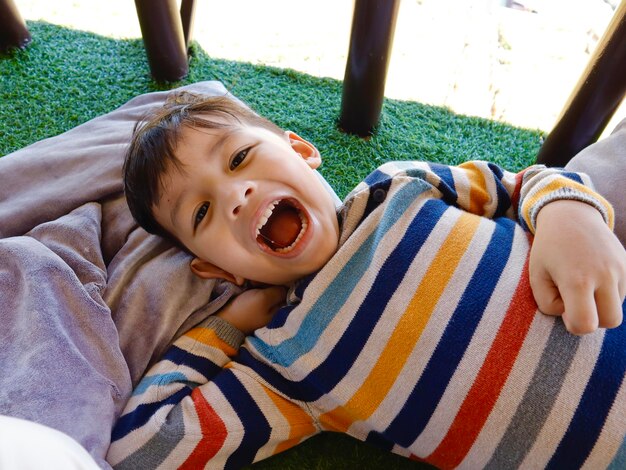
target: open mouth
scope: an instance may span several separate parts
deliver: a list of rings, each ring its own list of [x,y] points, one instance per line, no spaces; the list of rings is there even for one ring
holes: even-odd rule
[[[292,251],[296,246],[305,233],[308,226],[308,220],[304,212],[296,206],[294,202],[288,199],[284,199],[274,201],[266,208],[265,212],[261,217],[256,228],[256,238],[258,243],[274,252],[283,254]]]

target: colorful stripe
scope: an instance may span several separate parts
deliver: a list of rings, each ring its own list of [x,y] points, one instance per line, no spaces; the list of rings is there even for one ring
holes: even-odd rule
[[[281,366],[289,367],[304,354],[310,352],[319,338],[345,303],[358,282],[371,265],[373,257],[377,252],[377,248],[384,237],[420,195],[430,187],[424,183],[418,180],[400,188],[397,195],[385,209],[384,214],[375,231],[366,238],[336,277],[336,282],[332,282],[319,298],[311,309],[311,312],[304,320],[295,336],[287,339],[280,344],[271,346],[257,337],[251,338],[250,342],[258,353],[264,356],[271,356],[276,354],[270,349],[277,349],[281,357]]]
[[[516,359],[535,314],[536,306],[529,287],[528,262],[526,262],[520,281],[507,313],[482,367],[447,434],[441,443],[427,460],[436,466],[448,468],[456,467],[466,455],[488,417]]]
[[[222,419],[202,394],[200,389],[195,389],[191,396],[198,419],[202,437],[197,444],[189,456],[178,469],[181,470],[192,470],[203,467],[209,460],[215,456],[222,447],[226,439],[227,433],[226,427]]]
[[[557,320],[542,354],[541,360],[519,405],[505,434],[485,468],[496,470],[506,466],[519,467],[542,428],[557,397],[556,391],[560,390],[567,372],[576,352],[578,344],[578,338],[567,333],[562,322]]]
[[[551,469],[568,468],[578,468],[582,466],[590,452],[601,431],[605,420],[626,372],[626,333],[626,325],[622,324],[619,328],[607,330],[600,355],[572,421],[566,433],[549,463],[547,468]]]
[[[408,448],[423,430],[433,413],[461,359],[493,291],[509,256],[513,236],[512,221],[502,221],[497,224],[487,249],[488,256],[483,257],[476,271],[478,274],[472,277],[462,298],[455,310],[440,342],[435,350],[425,371],[407,399],[401,411],[384,433],[394,442]]]
[[[602,200],[566,178],[557,170],[534,167],[517,176],[486,162],[472,162],[455,168],[436,164],[395,163],[384,166],[355,190],[342,213],[341,249],[325,267],[301,282],[289,296],[301,302],[279,310],[269,327],[258,331],[237,351],[219,335],[230,338],[228,325],[194,329],[175,344],[136,389],[115,430],[109,458],[116,468],[239,468],[287,449],[322,430],[341,431],[390,451],[445,468],[536,468],[623,467],[626,459],[626,428],[624,420],[626,393],[626,326],[580,338],[567,334],[561,319],[538,314],[529,284],[528,257],[530,237],[512,218],[519,206],[530,222],[542,204],[560,197],[584,200],[605,211]]]
[[[415,344],[419,339],[435,307],[464,254],[478,226],[480,220],[465,213],[460,217],[447,238],[450,241],[462,240],[462,243],[446,243],[447,249],[439,251],[429,267],[424,277],[428,282],[423,282],[419,285],[404,314],[396,326],[379,358],[365,381],[348,402],[342,407],[319,417],[322,422],[334,422],[334,426],[337,431],[345,432],[355,419],[366,420],[374,413],[388,393],[404,365]],[[346,409],[359,410],[358,415],[346,420]],[[402,351],[398,351],[396,344],[401,344],[405,346]],[[335,414],[342,417],[331,418]],[[462,233],[463,237],[458,236]]]

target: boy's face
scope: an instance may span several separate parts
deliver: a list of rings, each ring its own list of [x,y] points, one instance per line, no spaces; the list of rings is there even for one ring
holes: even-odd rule
[[[311,144],[289,131],[283,137],[263,128],[231,123],[229,127],[221,129],[183,127],[176,149],[176,157],[182,165],[179,171],[172,164],[166,173],[159,202],[153,209],[156,220],[195,254],[191,269],[198,275],[206,278],[221,277],[240,284],[246,279],[274,285],[287,284],[319,269],[330,259],[337,249],[339,232],[334,202],[313,170],[321,164],[319,152]]]

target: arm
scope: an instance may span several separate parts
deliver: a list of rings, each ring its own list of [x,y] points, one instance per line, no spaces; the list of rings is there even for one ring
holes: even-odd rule
[[[430,175],[431,183],[437,186],[447,198],[463,208],[477,214],[492,217],[503,215],[518,217],[521,224],[535,235],[530,258],[530,281],[539,309],[546,314],[561,315],[568,330],[575,334],[589,333],[600,327],[616,327],[622,322],[622,306],[626,292],[626,252],[611,230],[613,223],[612,208],[602,197],[591,190],[586,176],[557,169],[534,166],[518,174],[509,173],[492,164],[481,162],[470,162],[448,170],[435,164]]]
[[[281,288],[249,290],[240,295],[217,315],[210,318],[178,339],[172,346],[161,361],[155,364],[135,390],[113,432],[112,443],[107,458],[115,468],[152,468],[162,465],[167,468],[202,468],[210,461],[210,468],[237,468],[285,450],[317,432],[313,419],[297,404],[279,395],[249,374],[233,360],[243,339],[243,334],[222,318],[243,318],[248,308],[255,306],[255,313],[266,322],[271,318],[276,301],[277,291],[283,292]]]

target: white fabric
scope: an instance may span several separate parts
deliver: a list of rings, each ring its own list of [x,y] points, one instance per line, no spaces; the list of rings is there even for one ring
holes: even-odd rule
[[[0,470],[98,470],[99,467],[85,449],[69,436],[59,431],[37,423],[7,416],[0,416]]]

